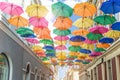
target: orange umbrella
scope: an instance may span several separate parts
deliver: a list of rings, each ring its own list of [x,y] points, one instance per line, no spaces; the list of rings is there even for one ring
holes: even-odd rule
[[[75,30],[71,33],[74,35],[81,36],[85,36],[89,33],[88,30],[82,29],[77,29],[79,30]]]
[[[78,57],[79,60],[83,60],[89,55],[87,54],[79,54]]]
[[[99,48],[106,48],[110,47],[110,44],[104,43],[98,43],[97,46]]]
[[[69,18],[62,17],[58,17],[55,22],[54,25],[57,29],[61,30],[65,30],[71,27],[72,27],[72,20]]]
[[[9,23],[17,27],[24,27],[28,25],[28,20],[21,16],[15,16],[11,17],[8,21]]]
[[[70,45],[75,46],[79,46],[83,44],[83,42],[74,42],[70,41],[70,43],[69,41]]]
[[[69,52],[69,55],[72,56],[77,56],[81,53],[77,52]]]
[[[84,3],[79,3],[75,5],[74,10],[74,14],[78,15],[79,16],[86,17],[93,16],[95,13],[97,9],[96,8],[94,5],[87,2],[82,2]]]

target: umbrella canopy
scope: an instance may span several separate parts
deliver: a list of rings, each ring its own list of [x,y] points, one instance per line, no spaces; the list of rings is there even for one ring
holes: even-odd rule
[[[112,25],[111,27],[113,31],[114,30],[120,31],[120,22],[117,22],[113,24]]]
[[[50,50],[54,50],[54,47],[52,46],[44,46],[43,49]]]
[[[97,40],[89,40],[87,37],[85,41],[84,42],[84,43],[91,44],[97,43]]]
[[[114,39],[112,38],[108,38],[106,37],[99,40],[100,43],[113,43],[114,41]]]
[[[97,48],[93,51],[97,52],[101,52],[106,51],[104,48]]]
[[[55,53],[55,50],[46,50],[46,53]]]
[[[62,45],[58,45],[60,46],[56,46],[55,49],[58,50],[66,50],[67,49],[66,46]]]
[[[56,40],[63,41],[61,40],[65,41],[63,40],[68,40],[70,38],[67,36],[57,36],[53,38]]]
[[[46,56],[49,57],[55,57],[55,54],[53,53],[47,53]]]
[[[70,41],[70,43],[69,41],[70,45],[75,46],[79,46],[83,44],[83,42],[74,42]]]
[[[106,28],[103,26],[97,26],[90,28],[89,31],[96,34],[103,34],[107,32],[108,30],[108,28]]]
[[[39,41],[37,39],[33,38],[25,38],[26,41],[34,44],[39,44]]]
[[[90,50],[84,49],[80,49],[81,54],[82,53],[89,54],[92,52]]]
[[[61,30],[65,30],[70,28],[71,26],[72,28],[72,20],[70,18],[60,17],[62,16],[58,17],[53,25],[54,26],[58,29]]]
[[[61,2],[56,2],[58,3],[52,4],[52,10],[53,14],[57,17],[61,16],[66,17],[70,17],[72,15],[73,11],[73,9],[67,5]]]
[[[97,46],[99,48],[109,48],[110,46],[110,44],[104,43],[98,43]]]
[[[97,9],[96,8],[94,5],[87,2],[82,2],[84,3],[79,3],[74,6],[74,14],[79,16],[86,17],[93,16],[96,12]]]
[[[23,11],[22,7],[19,6],[12,3],[4,2],[0,2],[0,10],[4,12],[13,16],[14,15],[20,15],[24,12]]]
[[[114,16],[106,15],[101,15],[96,17],[95,16],[94,21],[97,22],[99,24],[104,25],[108,25],[113,24],[116,20]]]
[[[83,61],[78,59],[76,60],[74,61],[76,62],[81,62]]]
[[[120,31],[112,30],[111,30],[106,33],[105,34],[106,37],[115,38],[116,38],[120,37]]]
[[[91,62],[87,61],[85,61],[85,60],[81,62],[84,64],[89,64]]]
[[[104,36],[101,34],[96,34],[89,32],[91,33],[87,34],[87,38],[91,40],[98,40]]]
[[[33,5],[29,5],[26,9],[26,11],[30,17],[36,16],[41,17],[45,17],[47,15],[48,11],[48,9],[44,6],[37,4],[31,4]]]
[[[71,46],[68,48],[70,50],[68,51],[77,52],[82,48],[79,46]]]
[[[53,44],[53,41],[48,39],[43,39],[39,41],[41,42],[39,43],[47,44],[51,44],[49,45]]]
[[[59,36],[65,36],[70,34],[71,32],[69,29],[65,30],[54,29],[53,32],[55,34]]]
[[[43,50],[41,46],[37,45],[33,45],[35,46],[32,46],[32,50],[38,51],[39,49],[40,51]]]
[[[22,27],[21,27],[17,29],[16,32],[21,35],[30,34],[34,34],[34,33],[31,29]]]
[[[89,55],[95,57],[102,55],[102,53],[100,52],[93,52]]]
[[[78,59],[84,59],[89,55],[87,54],[83,54],[81,52],[78,56]]]
[[[84,28],[82,29],[87,28],[88,28],[92,26],[93,24],[93,20],[92,20],[89,18],[79,18],[81,19],[77,19],[73,24],[75,26],[79,28]]]
[[[116,1],[117,2],[113,1],[105,1],[107,2],[103,2],[101,7],[100,10],[101,10],[106,14],[114,14],[120,12],[120,3]]]
[[[70,38],[70,41],[76,42],[80,42],[85,40],[85,38],[81,36],[74,36]]]
[[[66,45],[67,43],[67,41],[58,41],[58,40],[54,42],[55,44],[60,45]]]
[[[30,18],[29,19],[29,23],[34,26],[41,27],[47,27],[48,25],[48,21],[43,17],[37,18],[39,17],[32,17]]]
[[[20,37],[31,38],[36,38],[36,35],[32,34],[23,34],[19,36],[22,36]]]
[[[82,45],[80,46],[85,49],[94,50],[94,44],[85,44],[85,43]]]
[[[79,36],[85,36],[90,32],[88,30],[82,29],[77,29],[79,30],[75,30],[71,33],[74,35]]]
[[[14,16],[12,17],[7,21],[14,26],[19,27],[23,27],[28,26],[28,20],[21,16]]]
[[[43,52],[39,52],[41,53],[37,53],[35,54],[39,57],[46,57],[46,54]]]
[[[71,56],[75,56],[76,57],[81,53],[77,52],[69,52],[70,57]],[[80,50],[79,48],[78,52]]]

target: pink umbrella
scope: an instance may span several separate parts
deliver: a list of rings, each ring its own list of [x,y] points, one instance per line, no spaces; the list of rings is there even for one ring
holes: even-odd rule
[[[102,55],[102,53],[100,52],[94,52],[94,51],[89,55],[95,57]]]
[[[92,44],[97,43],[97,40],[89,40],[87,37],[86,40],[84,42],[88,44]]]
[[[70,38],[67,36],[57,36],[53,39],[61,41],[64,40],[68,40]]]
[[[39,17],[32,17],[30,18],[29,19],[29,23],[34,26],[39,27],[47,27],[48,25],[48,21],[43,17],[37,18]]]
[[[25,38],[26,41],[34,44],[38,44],[39,42],[37,39],[33,38]]]
[[[60,46],[56,46],[55,49],[58,50],[66,50],[67,49],[66,46],[62,45],[58,45]]]
[[[23,13],[23,11],[22,7],[19,6],[12,3],[4,2],[0,2],[0,7],[1,11],[5,12],[6,13],[12,15],[19,15]]]
[[[96,34],[103,34],[107,32],[108,30],[108,28],[106,28],[103,26],[97,26],[90,28],[89,31]]]

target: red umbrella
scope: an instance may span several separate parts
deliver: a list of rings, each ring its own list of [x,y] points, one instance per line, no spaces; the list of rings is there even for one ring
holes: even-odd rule
[[[97,43],[97,40],[89,40],[87,37],[86,40],[84,42],[88,44],[92,44]]]
[[[70,38],[67,36],[57,36],[53,39],[61,41],[64,40],[62,41],[67,40]]]
[[[23,13],[23,11],[22,7],[19,6],[12,3],[4,2],[0,2],[0,7],[1,11],[5,12],[6,13],[12,15],[19,15]]]
[[[37,39],[33,38],[25,38],[26,41],[34,44],[38,44],[39,42]]]

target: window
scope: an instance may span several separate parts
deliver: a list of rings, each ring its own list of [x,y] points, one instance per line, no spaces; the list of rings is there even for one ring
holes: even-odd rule
[[[0,80],[8,80],[8,76],[9,70],[8,60],[6,56],[2,54],[0,54]]]

